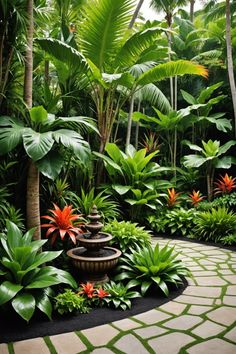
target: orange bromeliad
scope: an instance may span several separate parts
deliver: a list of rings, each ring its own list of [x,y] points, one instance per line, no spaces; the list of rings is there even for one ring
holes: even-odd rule
[[[199,190],[197,191],[193,190],[191,195],[190,193],[189,196],[191,198],[191,202],[194,207],[197,207],[200,201],[201,201],[206,197],[202,196],[201,195],[201,194]]]
[[[171,208],[172,207],[178,203],[178,201],[177,200],[180,194],[178,191],[178,194],[175,190],[175,188],[170,188],[172,189],[168,189],[168,193],[167,206]]]
[[[53,203],[55,210],[53,210],[49,209],[49,212],[54,215],[50,216],[46,215],[41,217],[50,220],[50,223],[41,225],[41,227],[45,227],[48,228],[46,235],[46,237],[52,236],[51,237],[51,243],[53,244],[58,236],[60,236],[62,241],[63,240],[64,240],[65,235],[68,235],[74,244],[76,244],[76,235],[77,235],[84,232],[78,227],[73,225],[72,221],[77,220],[81,218],[81,215],[75,214],[73,214],[73,211],[72,206],[65,206],[62,211],[57,205]]]
[[[96,296],[96,289],[95,289],[93,284],[88,282],[86,284],[82,283],[83,284],[80,284],[82,288],[82,290],[78,293],[81,294],[85,294],[88,298],[92,298]]]
[[[221,179],[216,179],[218,180],[214,183],[216,187],[214,190],[215,192],[215,194],[220,194],[218,193],[226,194],[230,193],[232,190],[236,188],[236,182],[235,184],[236,179],[231,176],[228,176],[227,172],[224,177],[221,175],[220,174]]]

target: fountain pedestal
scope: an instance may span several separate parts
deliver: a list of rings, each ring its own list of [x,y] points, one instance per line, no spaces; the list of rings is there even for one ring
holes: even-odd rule
[[[100,221],[101,218],[97,211],[96,205],[94,206],[91,213],[88,217],[90,221],[89,223],[85,225],[87,230],[90,232],[80,235],[77,237],[80,247],[75,248],[68,251],[67,254],[71,259],[73,264],[80,272],[79,276],[84,281],[101,284],[107,282],[109,279],[107,275],[107,272],[114,268],[118,261],[118,259],[121,255],[121,251],[117,249],[112,247],[108,247],[107,245],[112,238],[110,234],[101,232],[103,225]]]

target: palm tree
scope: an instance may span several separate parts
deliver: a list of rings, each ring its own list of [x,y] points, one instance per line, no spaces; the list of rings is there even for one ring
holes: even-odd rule
[[[69,117],[65,118],[61,117],[56,119],[53,115],[48,115],[46,111],[42,106],[34,107],[29,111],[30,115],[29,121],[24,125],[21,119],[4,116],[0,118],[0,154],[3,155],[11,151],[23,143],[24,149],[29,159],[29,165],[27,191],[27,226],[30,227],[32,226],[37,227],[37,231],[34,235],[35,239],[40,237],[40,220],[39,197],[39,172],[52,179],[56,178],[62,167],[64,159],[62,154],[60,154],[56,146],[60,146],[70,150],[75,154],[78,159],[85,162],[90,151],[88,143],[73,128],[77,127],[84,128],[95,129],[90,119],[83,117]]]
[[[85,75],[84,81],[87,80],[87,86],[93,99],[95,104],[100,135],[100,143],[99,152],[102,153],[107,142],[109,142],[114,122],[118,114],[120,107],[140,88],[153,82],[177,75],[192,74],[205,75],[206,71],[200,66],[193,63],[180,61],[175,63],[167,63],[160,66],[155,64],[148,68],[148,70],[142,71],[138,77],[132,76],[132,68],[135,66],[143,67],[151,60],[147,53],[150,47],[155,44],[158,37],[163,32],[163,28],[155,27],[145,28],[133,34],[126,31],[133,13],[133,7],[129,0],[94,0],[88,2],[84,10],[85,16],[80,26],[78,33],[78,40],[79,50],[74,49],[62,42],[54,39],[39,39],[37,42],[47,53],[71,67],[75,67],[77,71]],[[121,89],[117,95],[117,88]]]
[[[194,16],[194,10],[195,0],[190,0],[190,18],[191,22],[193,22]]]

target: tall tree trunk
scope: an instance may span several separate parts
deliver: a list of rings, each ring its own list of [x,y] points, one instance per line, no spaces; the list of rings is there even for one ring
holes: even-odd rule
[[[194,10],[195,0],[190,0],[190,19],[192,23],[194,19]]]
[[[27,207],[26,205],[27,211],[27,228],[29,229],[35,227],[36,227],[36,229],[34,235],[34,239],[40,239],[40,214],[39,193],[39,172],[35,164],[32,160],[30,160],[27,179]]]
[[[139,0],[139,3],[138,3],[133,15],[133,16],[129,24],[128,28],[131,29],[133,26],[138,15],[141,8],[143,4],[144,0]]]
[[[34,162],[30,160],[27,179],[27,199],[26,203],[27,221],[27,228],[37,227],[34,234],[34,239],[41,239],[40,224],[40,212],[39,189],[39,172]],[[24,99],[26,104],[29,109],[32,108],[32,97],[33,75],[33,37],[34,29],[33,18],[33,14],[34,0],[27,0],[27,13],[28,17],[27,36],[27,45],[25,57],[25,64],[24,87]]]
[[[130,144],[131,133],[132,121],[132,117],[134,105],[134,94],[132,93],[130,101],[130,106],[128,118],[128,124],[127,128],[126,143],[125,148],[127,149],[129,144]]]
[[[231,34],[231,21],[230,4],[230,0],[226,0],[226,35],[227,55],[227,65],[229,80],[231,93],[233,105],[234,117],[234,132],[236,138],[236,89],[234,76],[233,65],[232,49]]]
[[[27,29],[27,45],[25,57],[25,65],[24,86],[24,100],[27,105],[29,109],[32,108],[32,94],[33,72],[33,34],[34,30],[33,17],[33,0],[28,0],[27,3],[28,26]]]

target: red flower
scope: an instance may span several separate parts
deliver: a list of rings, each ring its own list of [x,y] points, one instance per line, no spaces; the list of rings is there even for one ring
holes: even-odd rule
[[[177,193],[175,190],[175,188],[171,188],[173,189],[168,189],[168,194],[167,205],[168,207],[172,207],[178,203],[178,201],[177,200],[180,194],[181,193]]]
[[[73,211],[72,206],[65,206],[63,210],[60,209],[57,205],[53,203],[55,210],[48,210],[54,215],[52,216],[43,216],[41,217],[50,220],[50,223],[41,225],[41,227],[47,227],[48,229],[46,235],[46,237],[52,236],[51,244],[52,242],[52,245],[55,241],[58,235],[60,236],[63,241],[66,234],[67,234],[75,245],[76,243],[76,238],[75,236],[83,232],[82,231],[82,230],[72,224],[72,221],[77,220],[81,218],[81,215],[75,214],[73,214]]]
[[[220,174],[221,179],[219,179],[214,183],[216,187],[214,190],[215,192],[215,194],[220,194],[218,193],[226,194],[230,193],[232,190],[236,188],[236,182],[235,184],[236,179],[231,176],[228,176],[227,172],[224,177],[221,175]]]
[[[191,197],[191,202],[193,206],[197,207],[199,202],[203,200],[204,198],[204,196],[201,196],[201,195],[200,191],[197,191],[197,193],[194,189],[192,192],[192,194],[189,194],[190,199]]]
[[[100,288],[96,290],[96,295],[101,299],[102,299],[107,296],[109,296],[109,293],[104,290],[100,287]]]
[[[94,289],[94,287],[92,283],[87,283],[85,284],[80,284],[83,290],[78,293],[81,294],[86,294],[88,298],[92,298],[96,296],[96,289]]]

